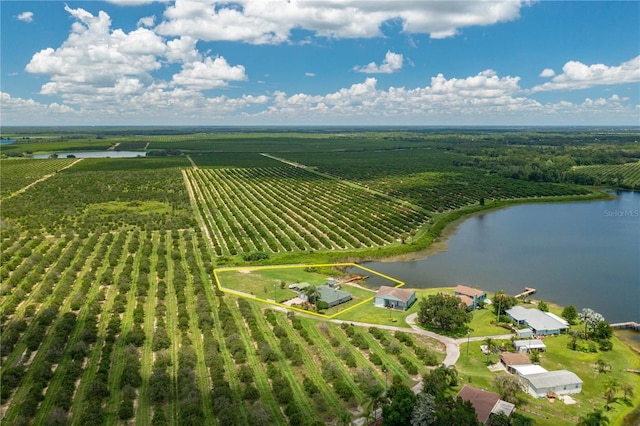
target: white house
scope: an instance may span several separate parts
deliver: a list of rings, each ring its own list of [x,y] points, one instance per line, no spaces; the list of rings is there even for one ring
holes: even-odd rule
[[[506,314],[515,321],[518,326],[526,326],[532,329],[533,333],[537,335],[550,335],[563,333],[569,328],[568,323],[555,315],[535,309],[528,309],[521,306],[514,306],[506,311]]]
[[[535,397],[539,398],[546,397],[548,392],[553,392],[558,395],[581,393],[583,381],[575,374],[567,370],[559,370],[557,371],[551,371],[522,375],[521,379],[528,393]]]
[[[517,352],[530,352],[535,350],[538,351],[546,351],[546,346],[542,340],[536,339],[531,339],[527,340],[517,340],[513,342],[515,348]]]

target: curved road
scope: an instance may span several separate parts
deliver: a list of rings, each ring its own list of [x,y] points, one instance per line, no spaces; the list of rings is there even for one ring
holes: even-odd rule
[[[331,320],[337,323],[346,323],[366,327],[374,327],[394,331],[410,332],[416,334],[424,335],[439,341],[445,345],[446,349],[446,356],[443,362],[444,366],[450,366],[455,365],[460,355],[460,345],[466,342],[467,338],[456,339],[441,335],[424,329],[416,324],[417,312],[406,317],[406,321],[412,329],[394,326],[364,323],[360,322],[337,320]],[[482,341],[489,337],[498,340],[511,339],[511,334],[500,335],[472,337],[468,341]]]
[[[388,330],[408,332],[427,336],[443,343],[446,348],[446,356],[443,362],[444,366],[450,366],[455,365],[460,355],[460,345],[468,340],[471,341],[482,341],[489,337],[498,340],[510,339],[512,335],[508,334],[489,336],[483,336],[467,338],[455,339],[426,330],[415,324],[417,312],[406,317],[406,322],[412,329],[394,326],[364,323],[360,322],[337,320],[330,320],[337,323],[347,323],[364,327],[375,327]],[[422,389],[422,381],[419,381],[416,385],[412,387],[412,391],[417,395]],[[358,418],[352,423],[357,426],[364,426],[366,418]],[[382,410],[378,409],[375,414],[378,419],[382,414]]]

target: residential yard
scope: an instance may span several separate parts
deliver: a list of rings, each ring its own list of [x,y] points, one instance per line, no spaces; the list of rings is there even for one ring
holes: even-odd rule
[[[369,303],[363,304],[354,309],[344,312],[335,318],[346,321],[362,322],[371,324],[390,325],[400,327],[411,328],[406,322],[406,317],[411,314],[418,312],[419,303],[422,298],[431,295],[443,292],[444,293],[453,294],[453,288],[434,288],[430,289],[414,289],[416,292],[416,301],[407,311],[389,310],[373,306],[373,300]]]
[[[570,350],[567,346],[571,337],[564,335],[544,338],[548,350],[541,354],[540,365],[550,371],[555,370],[566,369],[577,374],[584,381],[582,392],[571,397],[576,400],[576,405],[567,405],[560,401],[551,402],[545,398],[536,399],[526,395],[524,404],[517,408],[534,418],[537,425],[573,425],[584,415],[598,408],[603,408],[606,402],[604,397],[605,385],[610,379],[616,379],[619,387],[625,383],[631,384],[635,390],[640,389],[640,375],[624,371],[628,368],[640,368],[640,356],[614,337],[612,350],[607,352],[588,353]],[[460,348],[460,358],[456,365],[460,375],[460,384],[468,384],[493,391],[492,381],[497,374],[508,374],[503,371],[491,372],[487,367],[487,356],[480,351],[481,342],[471,342],[467,353],[467,344],[463,343]],[[640,395],[636,392],[635,396],[624,402],[623,392],[618,390],[615,400],[611,405],[611,410],[605,412],[612,425],[622,424],[622,418],[640,403]],[[601,359],[611,367],[611,372],[598,373],[597,359]],[[498,354],[492,354],[488,357],[491,363],[499,362]],[[509,341],[499,341],[498,343],[509,344]]]
[[[473,311],[473,318],[469,326],[471,330],[471,337],[502,335],[510,333],[510,330],[509,330],[491,323],[495,321],[496,317],[490,305],[483,309]]]

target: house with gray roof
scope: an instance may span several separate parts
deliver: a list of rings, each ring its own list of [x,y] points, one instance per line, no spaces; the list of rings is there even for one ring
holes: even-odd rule
[[[316,287],[319,293],[318,299],[322,301],[327,303],[329,308],[349,301],[352,299],[352,295],[350,293],[337,289],[330,287],[327,285],[322,285]]]
[[[559,395],[581,393],[583,381],[575,374],[567,370],[558,370],[531,374],[527,374],[520,377],[528,393],[535,397],[539,398],[546,397],[549,391]]]
[[[374,306],[378,307],[396,309],[405,311],[416,301],[416,294],[414,290],[403,289],[394,287],[385,286],[381,286],[376,294],[374,298]]]
[[[533,333],[537,335],[549,335],[564,333],[569,327],[566,321],[560,319],[555,315],[551,315],[538,309],[528,309],[518,305],[506,310],[506,314],[515,321],[518,326],[526,326],[532,329]]]

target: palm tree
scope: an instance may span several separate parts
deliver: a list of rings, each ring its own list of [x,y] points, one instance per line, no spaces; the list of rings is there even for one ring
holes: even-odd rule
[[[352,424],[352,416],[348,411],[344,411],[340,413],[339,418],[338,425],[341,426],[348,426]]]
[[[627,401],[629,397],[633,397],[634,395],[634,386],[629,383],[624,383],[621,385],[621,389],[624,394],[624,398],[626,402]]]
[[[585,326],[584,337],[587,338],[588,325],[589,321],[588,321],[591,317],[594,312],[590,309],[586,308],[584,308],[579,315],[579,319],[584,322]]]
[[[489,361],[489,357],[495,347],[495,343],[493,339],[491,337],[487,337],[484,341],[484,342],[487,347],[487,364]]]
[[[619,386],[617,380],[614,378],[610,378],[605,385],[605,391],[604,395],[606,399],[606,405],[607,411],[609,408],[609,404],[611,404],[615,399],[615,395],[618,390]]]
[[[320,296],[320,292],[319,291],[315,285],[309,285],[309,286],[305,288],[303,292],[307,298],[310,303],[316,303]]]

